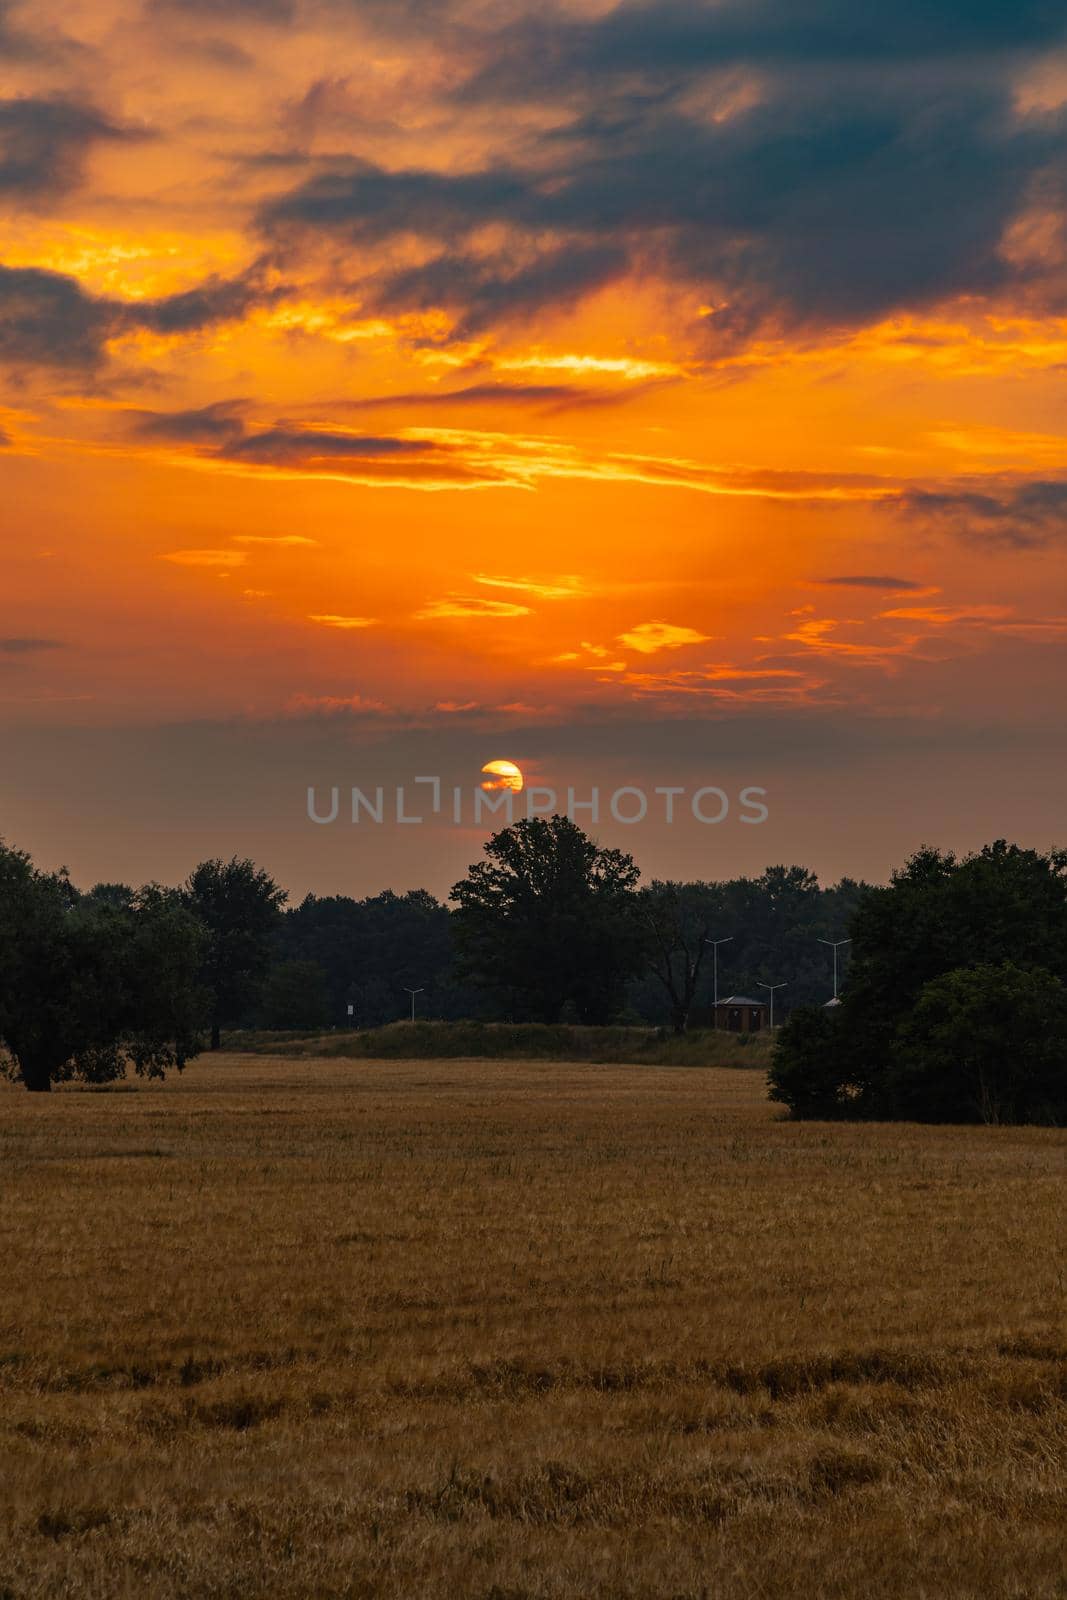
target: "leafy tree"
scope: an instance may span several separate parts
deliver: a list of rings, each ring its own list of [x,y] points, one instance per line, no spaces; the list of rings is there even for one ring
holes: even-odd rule
[[[894,1097],[901,1114],[932,1120],[987,1123],[1058,1122],[1067,1119],[1067,985],[1045,969],[1022,970],[1012,962],[958,969],[925,983],[913,1012],[900,1027],[894,1070]]]
[[[48,874],[36,871],[26,854],[0,847],[0,1035],[22,1081],[31,1091],[49,1091],[53,1082],[74,1076],[98,1082],[122,1076],[129,1062],[140,1075],[162,1076],[170,1065],[180,1069],[198,1049],[197,1031],[202,1015],[202,995],[196,983],[203,933],[176,893],[151,885],[118,902],[106,897],[80,896],[64,873]]]
[[[359,1025],[371,1026],[395,1020],[402,1015],[408,1003],[404,988],[421,988],[420,1007],[426,1014],[448,1017],[469,1016],[478,1013],[481,1003],[475,992],[457,982],[450,911],[423,889],[400,894],[389,891],[358,901],[348,896],[309,897],[283,915],[275,940],[278,960],[312,961],[324,972],[329,996],[328,1021],[339,1025],[347,1021],[349,1003]]]
[[[678,944],[671,957],[675,995],[685,1009],[684,963],[693,959],[702,928],[711,936],[731,939],[719,949],[720,993],[757,993],[758,983],[788,980],[788,987],[778,995],[776,1009],[825,1002],[832,992],[832,957],[818,939],[842,939],[865,887],[851,878],[826,888],[803,866],[770,866],[758,877],[674,885],[679,929],[690,956]],[[664,955],[653,940],[647,970],[628,987],[628,1004],[647,1020],[677,1025],[676,1000],[662,970]],[[712,959],[709,950],[693,982],[688,1024],[711,1021]],[[668,904],[663,906],[669,929],[672,918]]]
[[[639,872],[631,857],[618,850],[601,849],[573,821],[559,816],[525,819],[493,835],[485,847],[486,860],[476,863],[450,894],[458,907],[453,917],[464,969],[476,983],[506,998],[509,1007],[533,1020],[555,1022],[569,1001],[582,1022],[605,1023],[620,1007],[624,979],[641,968],[643,939],[634,894]]]
[[[714,927],[718,898],[710,886],[656,880],[638,891],[638,917],[648,936],[648,956],[651,972],[668,996],[671,1024],[676,1034],[685,1034]]]
[[[196,867],[184,889],[186,905],[199,917],[208,934],[200,980],[210,996],[211,1050],[220,1049],[221,1027],[235,1025],[254,996],[271,960],[272,940],[286,896],[269,875],[250,860],[234,858],[227,862],[217,859],[205,861]]]
[[[330,998],[325,975],[321,967],[314,961],[289,960],[281,962],[272,967],[263,985],[260,1000],[260,1012],[263,1024],[269,1029],[291,1029],[310,1028],[328,1025],[330,1017]]]
[[[929,848],[921,849],[886,886],[868,890],[851,925],[852,954],[841,1017],[853,1058],[864,1061],[864,1103],[873,1114],[895,1115],[893,1063],[897,1031],[915,1006],[925,983],[956,969],[1012,961],[1025,970],[1047,967],[1059,976],[1067,977],[1067,856],[1057,851],[1047,855],[998,841],[963,859]]]
[[[811,1020],[794,1012],[779,1038],[772,1081],[779,1096],[798,1113],[937,1118],[978,1115],[974,1075],[978,1068],[964,1047],[961,1018],[968,1013],[984,1039],[983,1073],[992,1073],[992,1054],[1015,1058],[1015,1005],[1024,1006],[1020,1026],[1033,1031],[1021,1054],[1037,1064],[1042,1025],[1047,1049],[1057,1049],[1052,1001],[1038,1003],[1029,986],[1012,977],[997,980],[1003,1004],[978,1009],[975,983],[959,977],[960,971],[988,973],[1010,967],[1017,972],[1063,981],[1067,976],[1067,854],[1055,851],[1045,855],[999,841],[964,859],[928,848],[917,853],[886,887],[866,889],[851,925],[852,957],[842,1003],[825,1038]],[[1038,1096],[1006,1089],[1003,1065],[994,1076],[998,1104],[1015,1107],[1011,1114],[1035,1115]],[[937,1004],[950,1004],[956,1030],[951,1038],[934,1027]],[[930,1063],[956,1062],[944,1083]],[[1044,1068],[1035,1065],[1027,1074],[1040,1080]]]
[[[855,1100],[857,1087],[850,1074],[846,1057],[842,1050],[842,1031],[836,1009],[806,1007],[796,1008],[778,1035],[772,1065],[768,1074],[769,1098],[788,1106],[794,1116],[801,1118],[826,1119],[847,1115]]]

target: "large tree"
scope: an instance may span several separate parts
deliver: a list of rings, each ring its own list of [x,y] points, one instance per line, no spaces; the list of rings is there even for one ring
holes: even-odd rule
[[[201,978],[210,998],[211,1049],[220,1049],[222,1028],[240,1022],[270,964],[273,938],[287,895],[269,875],[251,860],[234,857],[226,863],[218,858],[200,863],[191,875],[184,888],[185,903],[199,917],[207,933]]]
[[[1014,972],[1067,980],[1067,853],[1043,854],[999,841],[964,859],[928,848],[917,853],[886,887],[866,889],[851,924],[852,956],[841,1006],[817,1023],[806,1012],[795,1013],[780,1036],[771,1091],[797,1114],[943,1118],[946,1104],[932,1064],[951,1047],[933,1025],[939,1004],[981,1027],[987,1048],[995,1034],[1005,1059],[1015,1051],[1016,1010],[1024,1006],[1031,1030],[1045,1014],[1049,1048],[1060,1049],[1050,1001],[1043,1013],[1023,979],[998,980],[1001,1004],[976,1008],[975,983],[960,977],[960,970],[988,974],[1010,963]],[[951,1046],[961,1064],[968,1060],[964,1023],[958,1022]],[[1027,1101],[1012,1094],[1003,1100],[1020,1115]],[[949,1096],[955,1114],[964,1116],[964,1104],[955,1090]],[[1033,1038],[1025,1047],[1037,1059]],[[969,1115],[981,1114],[972,1099]]]
[[[937,1121],[1003,1123],[1067,1121],[1067,985],[1042,967],[1024,971],[1010,961],[954,970],[925,984],[910,1017],[901,1025],[893,1070],[895,1098],[903,1114]]]
[[[79,894],[65,873],[39,873],[25,854],[0,846],[0,1036],[18,1075],[29,1091],[48,1091],[56,1081],[76,1076],[98,1082],[120,1077],[130,1063],[140,1075],[161,1076],[170,1065],[179,1068],[197,1051],[203,996],[197,982],[203,932],[176,892],[153,886],[120,894]]]
[[[583,1022],[606,1023],[620,1006],[625,979],[641,968],[643,936],[636,913],[635,888],[640,874],[632,858],[621,851],[601,848],[567,817],[525,819],[493,835],[485,847],[486,859],[471,866],[468,876],[453,888],[451,898],[456,904],[455,929],[464,969],[475,982],[502,995],[507,1008],[542,1022],[557,1022],[566,1006]]]
[[[715,930],[720,898],[710,885],[656,880],[639,890],[637,899],[640,922],[647,935],[648,960],[651,972],[669,999],[671,1027],[677,1035],[686,1031],[708,951],[708,942]]]

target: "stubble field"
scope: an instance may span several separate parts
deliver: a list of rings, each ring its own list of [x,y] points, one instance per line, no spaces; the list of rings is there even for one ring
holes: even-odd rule
[[[1040,1129],[791,1125],[768,1103],[757,1071],[480,1062],[323,1062],[231,1057],[195,1065],[167,1085],[34,1096],[0,1086],[0,1595],[303,1600],[337,1596],[519,1600],[962,1597],[1028,1600],[1067,1594],[1061,1525],[1067,1389],[1063,1324],[1064,1135]]]

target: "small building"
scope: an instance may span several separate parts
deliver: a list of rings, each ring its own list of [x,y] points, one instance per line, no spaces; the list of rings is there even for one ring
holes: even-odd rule
[[[765,1002],[740,995],[733,995],[721,1001],[713,1008],[714,1024],[716,1028],[734,1032],[753,1033],[767,1028],[768,1007]]]

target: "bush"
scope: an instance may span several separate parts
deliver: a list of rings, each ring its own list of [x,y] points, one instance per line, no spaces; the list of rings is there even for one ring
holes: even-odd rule
[[[838,1011],[805,1007],[794,1011],[778,1033],[768,1079],[770,1099],[787,1105],[794,1116],[819,1119],[839,1116],[854,1108],[859,1088],[846,1066]]]

